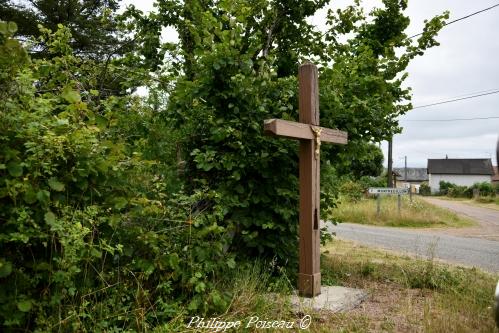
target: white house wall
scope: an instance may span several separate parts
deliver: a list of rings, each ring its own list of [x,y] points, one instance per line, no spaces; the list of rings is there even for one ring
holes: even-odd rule
[[[437,174],[429,174],[429,185],[431,189],[432,193],[438,192],[440,188],[439,189],[439,185],[440,181],[444,181],[458,185],[463,186],[470,186],[478,182],[491,182],[491,176],[487,175],[459,175]]]

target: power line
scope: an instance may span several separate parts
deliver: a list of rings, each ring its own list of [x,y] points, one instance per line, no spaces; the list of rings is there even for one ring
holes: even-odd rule
[[[499,90],[495,90],[490,92],[473,95],[467,97],[457,98],[442,101],[424,105],[414,107],[411,109],[416,109],[428,107],[438,105],[454,102],[464,100],[480,97],[490,95],[499,93]]]
[[[470,14],[466,16],[459,18],[444,24],[443,26],[447,26],[454,23],[468,18],[473,16],[484,12],[492,9],[499,6],[499,3],[496,4],[492,6],[481,10]],[[409,37],[409,38],[413,38],[419,36],[423,34],[423,32],[420,33]]]
[[[448,98],[451,99],[464,97],[467,97],[473,95],[474,95],[491,92],[497,90],[499,90],[499,88],[493,88],[484,90],[476,91],[465,93]]]
[[[494,116],[492,117],[484,117],[464,118],[444,119],[421,119],[413,120],[405,119],[401,119],[401,121],[421,122],[438,122],[457,121],[461,121],[480,120],[495,119],[499,119],[499,116]]]

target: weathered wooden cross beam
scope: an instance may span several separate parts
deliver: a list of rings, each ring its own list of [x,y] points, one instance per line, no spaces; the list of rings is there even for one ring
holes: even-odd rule
[[[310,62],[300,66],[299,71],[299,122],[295,122],[276,119],[264,120],[264,133],[268,135],[280,136],[300,140],[299,163],[300,202],[299,223],[299,275],[298,288],[300,296],[313,297],[320,294],[321,290],[320,255],[320,150],[321,141],[338,144],[347,144],[347,133],[338,130],[320,127],[319,120],[318,73],[316,66]]]

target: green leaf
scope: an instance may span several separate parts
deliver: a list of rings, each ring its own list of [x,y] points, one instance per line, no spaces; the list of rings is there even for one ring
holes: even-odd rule
[[[67,119],[57,119],[56,124],[58,126],[67,126],[69,124],[69,120]]]
[[[114,200],[114,207],[119,210],[125,208],[127,206],[128,202],[125,198],[121,197],[119,197]]]
[[[69,87],[65,87],[63,91],[61,96],[68,102],[71,103],[76,103],[81,101],[81,97],[78,91],[76,91]]]
[[[37,198],[39,202],[43,203],[47,203],[50,198],[50,192],[49,192],[45,190],[41,190],[37,192],[36,197]]]
[[[54,213],[50,211],[48,211],[44,216],[45,222],[50,225],[53,225],[56,221],[56,217]]]
[[[71,288],[68,288],[68,293],[70,296],[74,296],[76,293],[77,289],[73,287],[69,287]]]
[[[50,178],[48,182],[48,183],[50,187],[51,188],[56,191],[63,191],[65,186],[64,185],[64,184],[56,180],[58,179],[55,178]]]
[[[101,129],[105,129],[107,127],[108,121],[105,117],[98,115],[95,118],[96,125]]]
[[[29,204],[32,204],[36,202],[37,200],[37,195],[35,191],[31,188],[28,188],[24,194],[24,201]]]
[[[4,21],[0,21],[0,34],[5,35],[8,33],[8,23]]]
[[[25,312],[29,312],[31,310],[32,306],[32,304],[31,300],[22,300],[24,301],[17,302],[17,307],[20,311]]]
[[[234,267],[235,269],[236,263],[235,261],[234,258],[230,258],[227,262],[228,267],[233,269]]]
[[[7,164],[7,169],[9,173],[12,177],[18,177],[22,176],[23,172],[23,169],[21,164],[17,162],[12,161]]]
[[[90,252],[93,257],[100,258],[102,257],[102,252],[96,249],[97,248],[92,248]]]
[[[200,282],[196,284],[195,289],[196,292],[200,293],[204,292],[206,288],[206,284],[204,282]]]
[[[12,263],[3,259],[0,259],[0,278],[3,278],[11,274],[12,270]]]
[[[8,31],[12,34],[14,34],[18,29],[18,27],[16,23],[14,22],[8,22]]]

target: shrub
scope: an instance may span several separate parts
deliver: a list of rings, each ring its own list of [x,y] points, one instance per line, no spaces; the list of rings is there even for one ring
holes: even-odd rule
[[[361,199],[364,192],[364,190],[363,186],[359,183],[354,181],[348,180],[347,179],[340,187],[340,192],[344,197],[353,202],[357,202]]]
[[[81,73],[92,68],[92,64],[74,58],[67,44],[71,35],[63,28],[52,35],[45,29],[48,49],[57,48],[58,56],[48,60],[1,65],[1,85],[8,84],[10,91],[0,102],[0,300],[0,331],[109,331],[127,328],[136,331],[145,331],[154,324],[166,321],[177,314],[181,307],[191,312],[203,313],[224,308],[229,296],[214,289],[216,277],[235,266],[234,256],[227,251],[231,236],[219,222],[224,213],[220,195],[213,191],[198,191],[190,195],[167,193],[163,175],[155,172],[156,162],[142,159],[140,149],[141,141],[130,141],[134,129],[123,127],[124,119],[147,118],[151,111],[127,97],[93,98],[95,92],[81,88],[91,83],[75,81],[74,72]],[[9,39],[4,36],[0,41],[0,53]]]
[[[387,181],[386,177],[376,177],[364,176],[359,179],[359,183],[362,187],[364,191],[368,190],[371,187],[386,187],[387,185]]]
[[[419,188],[419,193],[424,196],[431,195],[431,189],[428,183],[429,182],[422,182]]]
[[[456,185],[452,183],[444,181],[440,181],[439,184],[439,191],[440,195],[447,195],[449,190],[450,189],[455,187]]]
[[[447,192],[447,196],[456,198],[459,197],[464,197],[468,196],[469,190],[468,192],[468,187],[464,186],[459,186],[455,185],[455,186],[448,188]]]
[[[470,188],[479,190],[480,196],[490,196],[495,195],[495,191],[496,193],[494,186],[489,182],[479,182],[481,183],[476,183],[471,186]]]

